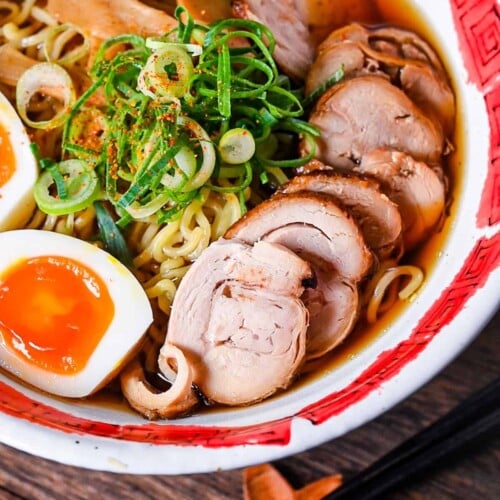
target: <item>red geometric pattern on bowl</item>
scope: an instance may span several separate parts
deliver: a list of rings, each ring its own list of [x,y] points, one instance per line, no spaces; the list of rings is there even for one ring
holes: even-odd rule
[[[147,423],[139,425],[117,425],[80,418],[33,400],[0,381],[0,412],[40,425],[68,433],[105,437],[130,441],[183,446],[197,445],[213,448],[250,444],[267,445],[288,445],[291,434],[291,422],[294,417],[306,418],[315,424],[320,424],[364,398],[394,376],[407,364],[418,356],[445,325],[449,323],[478,289],[484,285],[492,271],[500,266],[500,231],[493,236],[480,238],[450,285],[423,317],[408,338],[395,347],[384,352],[358,377],[346,387],[301,410],[295,415],[262,424],[234,427],[197,426]],[[469,78],[483,94],[488,111],[491,131],[488,172],[477,217],[478,227],[494,226],[500,219],[500,31],[499,8],[496,0],[450,0],[464,62],[469,74]]]
[[[500,19],[500,8],[497,0],[455,0],[452,4],[455,23],[466,68],[469,72],[469,80],[476,85],[484,95],[487,106],[491,130],[490,145],[490,164],[489,175],[484,187],[482,202],[478,215],[478,227],[483,227],[494,224],[500,221]]]

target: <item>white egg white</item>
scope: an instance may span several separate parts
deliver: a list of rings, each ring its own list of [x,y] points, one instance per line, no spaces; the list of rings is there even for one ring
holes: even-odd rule
[[[15,110],[5,96],[0,91],[0,123],[7,132],[13,149],[15,160],[15,171],[11,178],[0,188],[0,231],[19,228],[23,226],[30,218],[35,207],[35,202],[33,196],[33,187],[38,176],[38,169],[36,160],[30,148],[30,140],[25,128]]]
[[[107,288],[115,308],[114,316],[109,327],[90,357],[85,367],[75,374],[58,374],[40,367],[26,360],[22,354],[6,345],[0,330],[0,366],[26,382],[49,393],[65,397],[84,397],[94,392],[103,386],[135,352],[153,318],[150,302],[143,288],[131,272],[110,254],[87,242],[68,236],[47,231],[23,229],[0,233],[0,287],[2,283],[2,274],[21,260],[42,256],[60,256],[73,259],[88,267],[102,279]],[[34,316],[32,321],[38,321]]]

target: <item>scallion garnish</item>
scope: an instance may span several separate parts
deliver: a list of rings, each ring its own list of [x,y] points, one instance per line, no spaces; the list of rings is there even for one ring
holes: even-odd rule
[[[75,158],[88,164],[98,179],[99,194],[116,213],[119,227],[125,227],[130,221],[149,219],[161,224],[177,218],[205,186],[217,192],[235,192],[244,211],[245,189],[272,182],[279,184],[288,179],[281,169],[304,165],[312,155],[298,159],[291,152],[282,154],[290,145],[282,142],[301,136],[312,144],[316,129],[300,119],[304,112],[299,93],[288,79],[279,73],[273,57],[275,40],[268,28],[254,21],[238,19],[223,20],[208,27],[197,24],[183,7],[176,9],[177,28],[161,37],[145,39],[137,35],[122,35],[109,39],[101,45],[90,73],[94,81],[72,107],[65,121],[62,148],[66,159]],[[55,171],[50,181],[58,191],[65,187]],[[98,92],[105,105],[97,108],[92,103]]]
[[[125,240],[114,220],[108,211],[99,200],[93,203],[95,211],[101,239],[105,246],[107,251],[125,265],[129,267],[133,267],[133,261]]]
[[[76,159],[70,159],[58,163],[48,162],[46,167],[43,172],[38,178],[34,188],[34,197],[37,204],[42,211],[48,214],[55,215],[63,215],[73,213],[84,209],[91,205],[98,193],[99,189],[98,177],[93,168],[84,161]],[[52,186],[56,187],[56,193],[54,196]]]
[[[330,88],[342,80],[344,76],[344,66],[342,65],[336,72],[321,85],[316,89],[308,95],[303,104],[306,109],[313,105],[321,95],[322,95]]]

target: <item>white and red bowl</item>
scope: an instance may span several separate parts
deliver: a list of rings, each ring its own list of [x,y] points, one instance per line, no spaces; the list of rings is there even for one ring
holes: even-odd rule
[[[179,420],[152,423],[120,407],[54,399],[26,387],[0,373],[0,441],[27,452],[68,464],[95,469],[142,474],[174,474],[204,472],[241,467],[290,455],[335,438],[379,415],[412,393],[434,376],[471,342],[498,307],[500,299],[500,24],[497,0],[415,0],[415,5],[429,24],[453,79],[457,95],[461,135],[459,142],[461,166],[455,184],[452,214],[446,224],[446,235],[424,286],[415,300],[380,334],[350,359],[281,396],[252,407],[205,413]]]

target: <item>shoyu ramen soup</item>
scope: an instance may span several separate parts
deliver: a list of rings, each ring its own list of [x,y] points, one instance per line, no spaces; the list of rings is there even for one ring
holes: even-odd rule
[[[5,97],[0,112],[0,143],[3,161],[0,172],[0,253],[0,333],[7,341],[0,351],[0,366],[37,388],[64,397],[86,397],[113,384],[130,406],[148,418],[173,418],[216,405],[251,405],[287,389],[364,330],[403,301],[410,301],[424,281],[424,271],[413,258],[430,236],[440,230],[449,200],[449,157],[455,125],[455,98],[445,67],[432,46],[415,31],[386,22],[400,3],[337,0],[328,5],[311,0],[301,11],[287,3],[240,0],[211,3],[200,10],[200,2],[183,1],[159,11],[136,0],[106,1],[49,0],[45,5],[29,0],[4,3],[0,25],[0,89]],[[29,311],[20,325],[12,311],[22,296]],[[10,183],[20,168],[27,168],[22,188]],[[49,350],[42,356],[27,348],[31,341]],[[4,215],[1,200],[13,199]],[[45,384],[47,370],[56,374]]]

